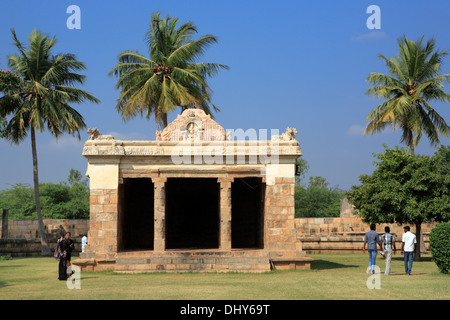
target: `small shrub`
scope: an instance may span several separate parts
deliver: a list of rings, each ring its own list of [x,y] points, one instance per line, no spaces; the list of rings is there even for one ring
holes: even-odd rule
[[[0,261],[5,260],[10,260],[13,258],[9,255],[0,255]]]
[[[445,223],[441,223],[432,229],[429,235],[430,250],[432,254],[433,259],[441,272],[445,274],[450,274],[450,221]]]

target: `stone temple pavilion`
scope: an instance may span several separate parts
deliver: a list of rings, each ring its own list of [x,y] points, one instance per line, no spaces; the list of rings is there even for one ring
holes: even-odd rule
[[[97,129],[89,129],[90,139],[84,143],[83,156],[88,159],[87,175],[90,179],[90,225],[88,235],[88,244],[79,259],[72,261],[83,270],[113,270],[119,272],[188,271],[215,271],[263,272],[273,269],[310,269],[311,258],[306,257],[296,237],[294,222],[295,203],[294,196],[296,165],[297,158],[302,155],[299,143],[295,138],[296,130],[290,127],[282,135],[272,135],[270,139],[258,140],[246,131],[244,139],[238,140],[239,132],[235,131],[234,137],[209,116],[199,109],[187,109],[162,131],[156,131],[156,141],[122,141],[108,135],[101,135]]]

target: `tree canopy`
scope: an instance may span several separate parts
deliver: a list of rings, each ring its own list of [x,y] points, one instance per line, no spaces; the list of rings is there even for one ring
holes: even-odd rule
[[[408,40],[404,35],[398,42],[399,54],[389,59],[382,55],[377,56],[386,63],[388,74],[372,72],[367,80],[372,86],[367,90],[367,94],[385,100],[381,104],[371,111],[366,120],[368,124],[364,134],[372,134],[383,131],[387,126],[392,126],[394,130],[398,127],[402,133],[401,142],[406,144],[413,152],[422,136],[426,135],[431,145],[438,146],[440,142],[439,136],[450,137],[450,128],[445,121],[432,106],[433,101],[450,102],[450,95],[443,91],[444,85],[450,83],[450,74],[440,74],[443,59],[447,54],[447,50],[437,50],[435,39],[430,39],[424,42],[423,37],[415,41]]]
[[[18,52],[8,56],[8,65],[17,77],[17,85],[8,85],[15,82],[10,78],[6,85],[0,87],[4,96],[0,97],[0,117],[10,117],[8,124],[2,129],[2,136],[10,142],[17,144],[23,141],[30,133],[33,165],[34,196],[41,240],[41,255],[46,256],[52,255],[46,238],[41,209],[36,138],[36,132],[42,132],[47,128],[55,139],[65,133],[77,135],[80,140],[80,130],[86,128],[84,120],[80,113],[73,108],[73,104],[88,102],[96,103],[101,102],[89,93],[77,87],[85,82],[86,76],[77,73],[86,69],[85,64],[77,60],[75,55],[71,53],[53,55],[54,46],[57,44],[56,37],[51,37],[35,29],[28,35],[28,45],[20,42],[14,29],[11,29],[13,41]]]
[[[39,189],[42,208],[42,216],[46,219],[89,219],[89,189],[87,185],[87,179],[82,177],[81,173],[77,170],[71,169],[68,179],[59,183],[41,183]],[[0,209],[9,209],[9,219],[35,219],[37,218],[33,187],[27,184],[14,184],[11,188],[0,191]]]
[[[296,179],[295,194],[295,217],[339,217],[340,213],[340,200],[345,196],[345,192],[337,187],[330,187],[326,178],[319,176],[310,176],[307,184],[303,182],[309,167],[308,163],[305,159],[301,158],[297,160],[298,171]]]
[[[348,194],[349,201],[354,205],[364,222],[369,223],[385,223],[414,224],[416,228],[416,233],[420,235],[421,223],[433,221],[439,222],[450,220],[450,146],[443,146],[432,156],[416,155],[409,149],[396,147],[392,148],[385,147],[384,153],[373,154],[379,160],[375,162],[376,168],[371,175],[360,175],[361,185],[352,187]]]
[[[198,62],[198,58],[204,55],[206,49],[218,41],[215,35],[204,35],[194,41],[193,36],[198,32],[196,27],[192,22],[188,21],[178,25],[178,18],[168,16],[163,19],[158,11],[151,14],[151,19],[145,39],[147,43],[150,56],[148,58],[136,51],[126,50],[118,55],[118,64],[108,73],[118,77],[116,88],[121,90],[116,108],[124,120],[132,119],[137,115],[145,115],[149,119],[153,114],[157,123],[162,127],[167,127],[167,114],[179,107],[183,109],[193,107],[203,109],[207,114],[211,114],[211,106],[216,111],[220,110],[211,101],[212,90],[207,83],[207,78],[214,76],[222,69],[229,69],[225,64]]]

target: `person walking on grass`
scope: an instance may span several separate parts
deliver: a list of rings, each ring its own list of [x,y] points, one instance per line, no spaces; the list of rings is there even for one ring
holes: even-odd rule
[[[375,264],[377,252],[377,243],[380,247],[380,251],[382,251],[381,240],[380,242],[379,236],[377,232],[375,232],[376,226],[375,224],[371,224],[370,227],[371,230],[365,234],[363,250],[363,253],[365,253],[366,247],[367,245],[367,249],[369,254],[369,266],[367,270],[367,274],[368,273],[374,274]]]
[[[390,267],[392,256],[392,254],[396,254],[395,237],[394,235],[390,233],[390,229],[387,225],[385,228],[385,233],[381,237],[383,252],[384,254],[386,267],[385,271],[385,275],[389,275],[390,273]]]
[[[402,239],[402,247],[401,251],[404,256],[405,274],[410,276],[412,267],[414,255],[414,248],[416,243],[417,243],[416,239],[416,235],[410,232],[410,227],[408,226],[403,227],[405,233],[403,234]]]

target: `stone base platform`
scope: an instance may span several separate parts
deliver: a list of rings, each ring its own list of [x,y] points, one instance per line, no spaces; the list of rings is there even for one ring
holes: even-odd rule
[[[272,269],[277,270],[289,270],[293,269],[297,270],[301,269],[302,270],[307,270],[311,269],[311,263],[313,259],[308,257],[302,256],[304,257],[298,257],[278,258],[272,259],[270,260],[272,268]]]
[[[87,259],[78,259],[71,262],[75,265],[80,266],[82,271],[113,270],[116,272],[125,273],[164,272],[250,272],[254,273],[267,272],[273,270],[300,269],[310,269],[310,264],[313,259],[306,257],[285,257],[269,258],[265,250],[256,250],[234,250],[230,251],[210,250],[191,250],[187,251],[179,250],[168,250],[163,252],[145,251],[134,251],[117,253],[115,259],[109,259],[97,260],[93,258]]]

